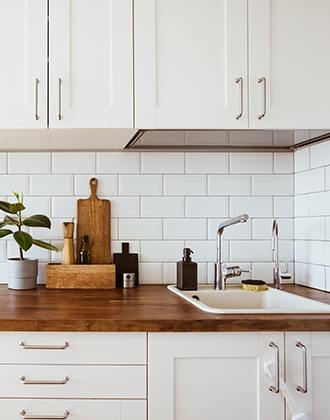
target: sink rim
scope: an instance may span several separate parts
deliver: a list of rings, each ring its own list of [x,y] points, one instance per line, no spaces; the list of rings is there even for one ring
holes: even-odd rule
[[[185,293],[195,291],[183,291],[177,288],[176,285],[167,285],[168,290],[169,290],[188,302],[199,309],[204,312],[216,314],[229,314],[233,315],[238,314],[300,314],[330,314],[330,305],[319,301],[291,293],[287,291],[277,289],[270,287],[268,290],[259,292],[249,291],[244,291],[241,289],[239,284],[231,285],[225,290],[214,291],[219,293],[234,292],[241,292],[242,294],[249,293],[265,294],[266,293],[286,295],[292,297],[298,298],[298,301],[312,303],[319,307],[318,309],[299,308],[287,309],[282,308],[278,309],[274,308],[270,309],[262,308],[225,308],[210,306],[200,301],[194,299],[190,296]],[[205,290],[210,291],[214,290],[212,285],[199,285],[196,292]]]

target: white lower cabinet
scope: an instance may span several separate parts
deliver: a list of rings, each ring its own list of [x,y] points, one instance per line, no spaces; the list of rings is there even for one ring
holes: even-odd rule
[[[329,420],[330,416],[329,401],[330,379],[330,333],[324,332],[306,332],[302,333],[298,332],[286,333],[286,382],[288,386],[288,391],[294,403],[294,407],[287,406],[287,420],[295,419],[294,415],[301,413],[306,415],[306,420]]]
[[[43,420],[50,419],[101,420],[146,420],[146,401],[124,401],[114,400],[110,401],[102,400],[93,401],[81,400],[13,400],[7,399],[5,400],[0,400],[0,407],[1,419],[7,420],[30,419],[39,419]]]
[[[273,379],[264,374],[264,365],[269,363],[276,362],[277,355],[284,354],[284,333],[155,333],[149,334],[148,344],[149,348],[149,359],[148,420],[213,420],[217,419],[240,420],[284,420],[284,400],[280,394],[270,391],[270,387],[276,385]],[[279,357],[279,371],[283,375],[283,358]]]

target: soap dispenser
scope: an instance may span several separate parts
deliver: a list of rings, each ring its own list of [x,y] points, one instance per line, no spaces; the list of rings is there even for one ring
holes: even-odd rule
[[[183,256],[182,261],[177,262],[177,288],[181,290],[197,290],[197,263],[193,262],[190,255],[194,252],[189,248],[183,248]]]

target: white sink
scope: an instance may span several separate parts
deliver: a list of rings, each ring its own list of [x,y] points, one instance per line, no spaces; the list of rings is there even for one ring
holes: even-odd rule
[[[199,289],[195,291],[181,291],[175,286],[170,285],[168,289],[189,302],[193,305],[205,312],[223,314],[284,313],[330,313],[330,305],[322,303],[290,293],[281,290],[270,288],[266,291],[258,292],[243,291],[239,286],[230,286],[224,291],[214,290],[212,286],[199,286]]]

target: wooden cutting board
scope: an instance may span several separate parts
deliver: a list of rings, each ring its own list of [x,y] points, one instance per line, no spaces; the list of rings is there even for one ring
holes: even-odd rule
[[[98,182],[96,178],[92,178],[90,181],[91,196],[87,199],[78,199],[77,204],[77,261],[79,261],[79,252],[82,236],[88,235],[91,248],[91,264],[107,264],[111,263],[111,209],[109,200],[101,199],[97,198],[97,192]]]

